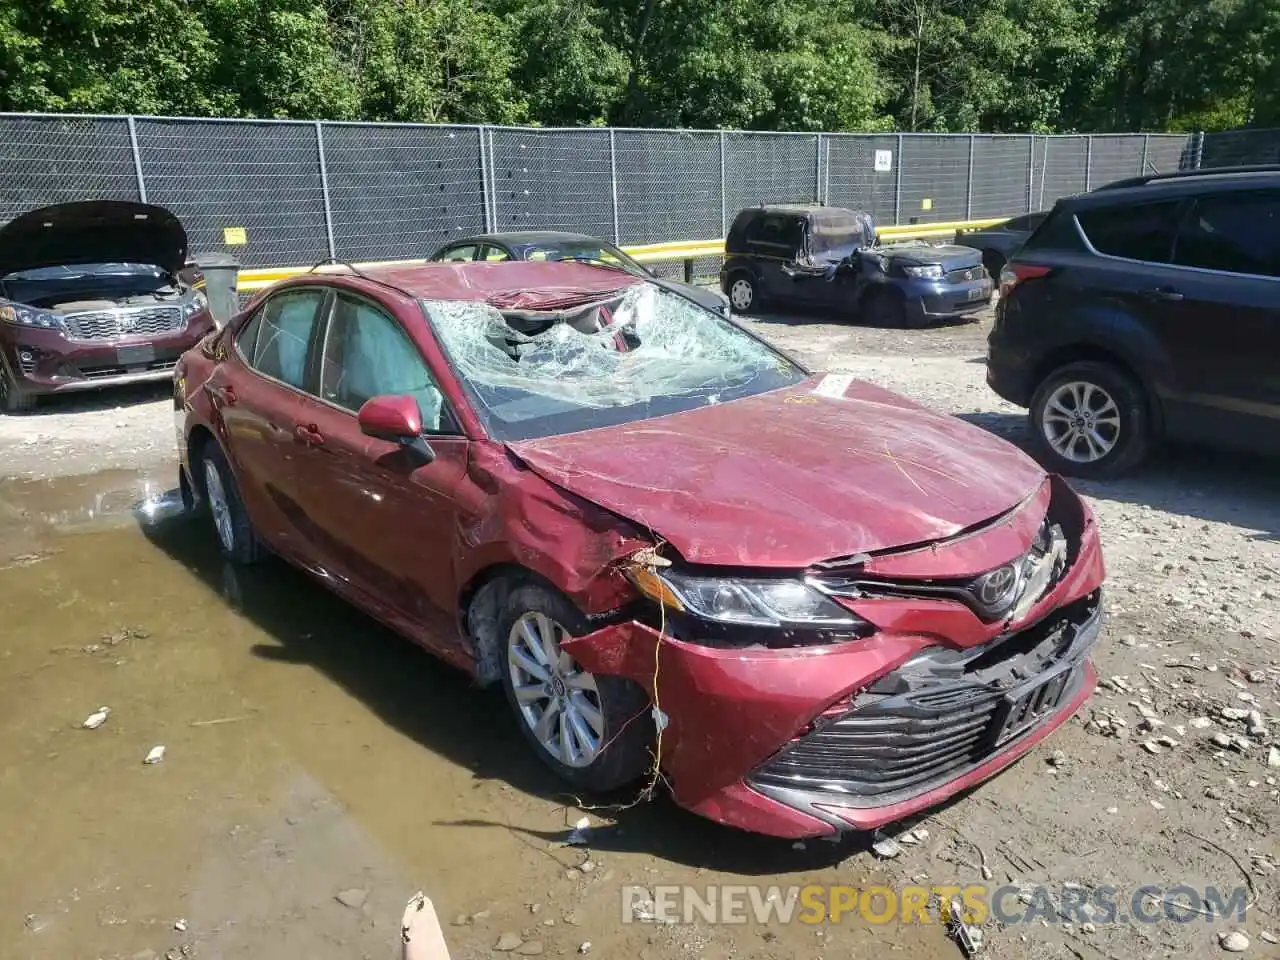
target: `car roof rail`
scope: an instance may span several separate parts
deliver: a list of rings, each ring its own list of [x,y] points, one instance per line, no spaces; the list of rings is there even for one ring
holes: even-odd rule
[[[368,274],[350,262],[336,258],[325,258],[313,264],[306,272],[306,274],[314,273],[320,268],[326,266],[342,266],[359,278],[386,288],[406,296],[413,296],[410,292],[399,285],[387,279]]]
[[[322,267],[335,265],[344,267],[356,275],[368,280],[372,280],[377,279],[370,276],[351,263],[337,258],[329,257],[316,262],[305,273],[313,273]]]
[[[1119,180],[1096,188],[1094,192],[1106,190],[1127,188],[1145,185],[1150,183],[1209,176],[1220,176],[1257,173],[1280,173],[1280,163],[1214,167],[1208,167],[1153,174]]]

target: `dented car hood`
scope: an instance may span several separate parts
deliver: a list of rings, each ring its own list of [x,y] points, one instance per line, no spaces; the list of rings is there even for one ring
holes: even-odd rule
[[[544,479],[643,526],[670,543],[688,563],[799,569],[824,560],[916,544],[957,534],[1014,507],[1040,487],[1046,473],[1016,447],[975,426],[930,411],[880,388],[845,377],[827,376],[790,388],[668,416],[562,436],[511,443],[508,448]]]

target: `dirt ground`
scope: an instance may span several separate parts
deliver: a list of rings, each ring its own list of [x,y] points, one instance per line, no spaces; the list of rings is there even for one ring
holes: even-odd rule
[[[399,912],[416,889],[433,897],[456,959],[490,957],[503,934],[518,955],[642,958],[955,958],[962,955],[941,926],[844,920],[834,925],[623,924],[624,885],[984,883],[1043,884],[1058,892],[1112,885],[1123,905],[1140,886],[1244,888],[1253,904],[1244,923],[1189,914],[1190,922],[1119,923],[1043,914],[1027,924],[986,924],[986,956],[1037,959],[1217,956],[1226,933],[1246,934],[1246,956],[1280,956],[1276,864],[1280,859],[1280,496],[1275,463],[1197,451],[1168,451],[1129,480],[1078,485],[1098,510],[1109,567],[1110,622],[1095,655],[1104,684],[1080,715],[1003,775],[903,829],[928,831],[891,860],[876,859],[861,836],[794,847],[694,819],[661,799],[611,815],[595,815],[589,848],[561,846],[567,827],[583,815],[522,744],[500,694],[471,690],[463,678],[275,562],[240,576],[220,564],[210,530],[174,510],[173,415],[161,387],[46,404],[30,416],[0,418],[0,730],[5,734],[0,799],[0,956],[18,958],[305,957],[309,960],[398,957]],[[881,331],[801,317],[756,319],[756,329],[818,368],[855,373],[1022,443],[1023,414],[995,398],[983,384],[984,321],[921,332]],[[101,706],[111,707],[106,723],[91,731],[79,724]],[[167,747],[163,763],[141,763],[155,745]]]

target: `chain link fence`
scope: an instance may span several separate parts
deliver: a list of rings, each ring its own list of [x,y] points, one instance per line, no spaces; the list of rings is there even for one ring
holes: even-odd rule
[[[1251,129],[1202,134],[1198,148],[1195,165],[1206,167],[1269,164],[1280,164],[1280,129]]]
[[[823,203],[867,210],[880,225],[1010,217],[1050,206],[1056,199],[1126,177],[1229,162],[1260,162],[1280,160],[1280,131],[1246,131],[1233,134],[1080,136],[784,133],[587,128],[571,129],[0,114],[0,221],[47,204],[90,198],[144,200],[171,208],[185,223],[194,252],[230,251],[246,266],[302,266],[329,257],[352,261],[422,258],[450,239],[486,231],[543,229],[581,232],[626,244],[722,238],[739,209],[762,203]]]

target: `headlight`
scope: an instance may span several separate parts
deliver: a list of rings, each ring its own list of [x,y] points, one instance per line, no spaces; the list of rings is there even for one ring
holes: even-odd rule
[[[657,573],[644,569],[632,574],[632,579],[646,596],[680,612],[686,612],[712,622],[762,627],[823,626],[851,627],[865,622],[802,581],[786,579],[711,578],[691,576],[668,571]]]
[[[207,295],[197,289],[183,307],[183,314],[184,318],[189,318],[207,307],[208,303]]]
[[[935,265],[915,266],[904,266],[903,269],[905,274],[910,277],[922,279],[942,279],[944,274],[941,265]]]
[[[22,305],[5,304],[0,306],[0,321],[20,326],[49,329],[61,329],[63,325],[59,316],[54,313]]]

